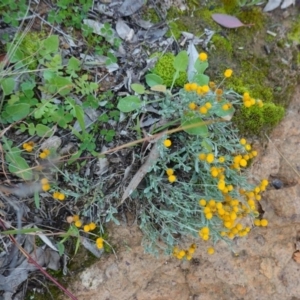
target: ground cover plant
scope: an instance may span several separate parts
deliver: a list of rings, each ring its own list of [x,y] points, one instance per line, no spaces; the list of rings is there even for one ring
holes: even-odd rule
[[[1,100],[0,105],[0,151],[1,173],[0,198],[6,214],[0,218],[3,255],[7,257],[6,266],[1,274],[6,281],[11,281],[13,273],[25,258],[39,266],[59,270],[61,263],[85,248],[96,257],[115,250],[119,245],[111,245],[105,223],[112,221],[119,225],[128,212],[135,215],[144,236],[143,243],[145,250],[155,255],[169,254],[180,260],[191,260],[200,243],[206,243],[208,255],[217,252],[217,243],[221,240],[226,242],[230,252],[232,239],[246,237],[254,226],[268,226],[268,221],[262,217],[259,202],[269,182],[265,177],[249,183],[248,168],[258,153],[252,146],[253,134],[257,135],[277,124],[284,115],[284,108],[272,102],[271,95],[266,101],[260,96],[252,82],[239,74],[231,64],[215,66],[218,55],[203,45],[196,48],[182,42],[181,46],[173,39],[166,49],[163,43],[152,50],[153,38],[162,39],[167,30],[151,32],[147,40],[147,31],[138,36],[125,22],[112,18],[102,6],[93,7],[93,3],[85,3],[81,11],[82,2],[54,1],[46,21],[32,7],[21,5],[18,14],[14,4],[6,5],[2,13],[6,23],[16,25],[16,17],[21,19],[20,30],[14,35],[3,38],[4,48],[0,63]],[[141,37],[145,35],[145,50],[136,51],[135,47]],[[15,295],[24,280],[20,280],[6,292]],[[104,15],[100,23],[90,18],[91,13],[97,11]],[[12,244],[18,253],[18,259],[12,259],[7,250]],[[38,31],[29,30],[37,19],[45,23]],[[125,20],[128,16],[121,6],[118,12]],[[29,263],[25,268],[25,279],[32,270]],[[33,13],[27,22],[23,17],[28,11]],[[208,43],[215,46],[221,39],[215,39]],[[72,298],[77,298],[60,286]],[[65,263],[64,273],[69,273]],[[47,257],[45,262],[38,257]]]

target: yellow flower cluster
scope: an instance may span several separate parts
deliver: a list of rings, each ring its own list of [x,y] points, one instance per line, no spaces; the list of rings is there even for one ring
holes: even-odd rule
[[[83,223],[80,219],[79,215],[72,215],[74,216],[69,216],[67,219],[68,223],[70,223],[74,222],[74,225],[79,228],[82,227]],[[94,230],[96,228],[96,224],[93,222],[90,223],[85,225],[84,225],[83,229],[86,233],[87,232]],[[98,237],[96,240],[96,245],[98,249],[102,249],[103,247],[104,240],[102,237]]]
[[[201,153],[198,156],[199,160],[206,161],[208,163],[213,163],[215,158],[213,153],[207,153],[209,154]]]
[[[258,99],[256,101],[253,97],[252,99],[250,95],[248,92],[245,92],[243,95],[243,102],[244,106],[248,108],[254,105],[258,105],[259,107],[263,107],[263,103],[262,100]]]
[[[68,217],[68,222],[70,223],[74,222],[74,225],[79,228],[80,227],[84,224],[83,223],[80,219],[79,215],[73,215],[72,217]],[[87,232],[94,230],[96,228],[96,224],[93,222],[90,223],[85,225],[84,225],[83,229],[86,233]]]
[[[74,225],[79,228],[80,227],[82,226],[82,221],[80,219],[79,215],[73,215],[72,217],[68,219],[69,224],[70,223],[74,222]]]
[[[232,104],[230,103],[225,103],[224,105],[223,103],[222,109],[225,111],[229,110],[232,106]]]
[[[212,104],[210,102],[206,102],[203,106],[199,107],[199,111],[201,114],[205,114],[212,108]]]
[[[249,153],[241,155],[243,154],[241,154],[235,155],[233,158],[233,163],[231,166],[232,169],[236,169],[238,170],[242,167],[247,167],[248,163],[249,160],[257,156],[257,151],[252,149],[251,145],[249,143],[248,144],[246,139],[242,138],[240,141],[240,144],[244,146],[245,150]]]
[[[49,156],[50,152],[50,150],[48,149],[43,149],[39,156],[41,159],[44,159]]]
[[[212,104],[210,102],[206,102],[203,106],[199,107],[193,102],[191,102],[191,104],[190,102],[188,106],[189,108],[189,109],[193,110],[197,110],[198,108],[198,111],[202,114],[207,114],[208,111],[212,108]]]
[[[195,92],[200,96],[202,96],[208,93],[210,90],[209,86],[207,85],[200,86],[196,83],[186,83],[184,86],[184,90],[188,92]]]
[[[256,209],[256,201],[260,201],[261,197],[260,193],[265,190],[269,182],[265,179],[251,191],[238,190],[238,192],[245,201],[240,200],[233,197],[228,193],[234,190],[233,185],[226,185],[224,174],[222,174],[222,169],[215,169],[211,168],[212,173],[217,170],[219,179],[218,188],[222,191],[223,197],[223,202],[212,199],[208,201],[204,199],[200,199],[199,202],[206,219],[210,221],[214,216],[222,220],[225,230],[219,232],[221,236],[226,236],[231,239],[232,239],[236,236],[242,237],[247,235],[251,231],[250,227],[245,227],[238,221],[249,214],[259,215]],[[199,232],[199,236],[206,241],[210,239],[210,231],[208,227],[203,227]],[[260,220],[255,220],[255,226],[267,226],[267,220],[264,219]]]
[[[98,249],[102,249],[103,248],[104,240],[102,237],[100,237],[96,239],[96,245]]]
[[[201,238],[205,241],[208,241],[210,237],[210,229],[208,227],[204,227],[200,229],[198,233]]]
[[[27,151],[28,152],[32,152],[33,150],[34,144],[35,143],[31,141],[27,143],[24,143],[23,145],[23,149]]]
[[[195,244],[191,244],[189,248],[186,250],[180,250],[176,245],[173,249],[173,256],[180,260],[184,258],[186,258],[186,260],[191,260],[194,253],[196,249],[196,245]]]
[[[86,233],[87,232],[94,230],[96,228],[96,224],[93,222],[90,223],[85,225],[84,225],[83,229]]]
[[[197,106],[194,102],[190,102],[192,103],[188,103],[190,104],[188,105],[189,109],[194,110],[198,109],[197,108]]]
[[[50,190],[50,186],[49,182],[47,178],[43,178],[42,180],[41,178],[41,182],[40,180],[42,186],[42,190],[46,192],[46,191]]]
[[[262,220],[258,219],[256,219],[254,220],[254,224],[255,226],[259,226],[266,227],[268,224],[268,220],[266,219],[260,219]]]
[[[177,178],[176,177],[174,174],[174,170],[170,168],[166,170],[166,174],[167,172],[169,182],[171,183],[175,182]]]
[[[54,192],[52,196],[53,196],[53,198],[61,201],[65,200],[65,194],[61,193],[56,191],[57,192]]]
[[[209,227],[204,227],[200,229],[198,233],[200,237],[201,237],[203,241],[208,241],[210,238],[210,231]],[[209,247],[207,250],[207,253],[211,255],[214,254],[215,250],[213,247]],[[206,204],[206,200],[202,199],[198,202],[201,203],[201,201],[203,205],[204,201]]]

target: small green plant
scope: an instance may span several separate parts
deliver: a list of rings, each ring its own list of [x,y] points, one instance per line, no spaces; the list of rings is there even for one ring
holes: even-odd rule
[[[25,0],[20,0],[17,2],[12,1],[8,0],[2,0],[0,6],[0,17],[4,19],[3,20],[4,22],[11,25],[12,26],[17,27],[19,23],[26,14],[27,10],[27,1]]]
[[[84,119],[85,109],[98,109],[103,98],[102,96],[98,97],[96,91],[98,88],[98,84],[88,80],[88,74],[82,74],[81,69],[81,63],[77,58],[71,57],[63,66],[61,55],[58,48],[59,46],[58,36],[51,36],[45,39],[38,40],[34,34],[35,39],[30,43],[29,37],[20,43],[25,47],[18,47],[14,48],[15,44],[13,43],[9,45],[9,49],[16,49],[10,59],[13,65],[9,68],[0,72],[0,85],[4,92],[0,107],[1,121],[2,124],[10,124],[16,122],[21,132],[28,132],[31,136],[48,137],[52,135],[54,125],[64,129],[71,128],[80,141],[80,148],[76,155],[77,159],[85,150],[97,156],[95,151],[96,145],[95,141],[96,135],[86,131],[86,125]],[[102,114],[94,126],[102,124],[110,120],[117,120],[120,111],[116,111],[111,103],[107,102],[105,105],[106,112]],[[115,130],[108,128],[104,128],[100,131],[106,141],[111,141],[115,135]],[[16,75],[20,77],[21,84],[19,90],[16,90],[15,79]],[[38,64],[40,67],[39,73],[28,71]],[[80,130],[73,128],[75,120],[79,123]],[[77,97],[86,99],[83,103],[77,102]],[[38,76],[41,76],[43,82],[38,84]],[[38,93],[42,93],[42,97],[37,97]],[[108,58],[113,61],[113,56]]]
[[[146,187],[131,197],[137,197],[143,203],[140,216],[140,227],[144,234],[144,245],[147,252],[159,254],[159,248],[179,259],[191,259],[196,247],[196,240],[186,251],[178,247],[182,240],[180,237],[189,236],[197,237],[210,245],[207,250],[208,254],[213,254],[215,244],[221,239],[227,241],[229,245],[232,238],[246,236],[251,229],[245,220],[247,216],[254,219],[259,217],[256,204],[261,198],[260,193],[264,191],[269,181],[264,180],[256,186],[248,183],[246,169],[257,153],[245,139],[239,137],[238,131],[230,121],[237,108],[243,107],[247,109],[254,107],[260,108],[264,106],[262,101],[251,98],[249,94],[240,95],[231,90],[225,90],[221,89],[223,82],[232,76],[232,69],[226,69],[223,80],[219,83],[212,82],[205,72],[208,67],[207,57],[206,53],[200,53],[199,58],[195,62],[191,82],[184,85],[179,94],[171,95],[166,92],[166,96],[158,100],[161,116],[172,126],[179,125],[179,129],[169,130],[165,137],[158,142],[158,159],[153,164],[146,177]],[[185,70],[188,64],[187,55],[184,51],[178,55],[176,72]],[[130,96],[121,100],[118,107],[122,110],[125,99],[129,107],[139,110],[135,96]],[[260,226],[266,226],[268,221],[256,219]],[[147,92],[138,86],[139,93],[143,95]],[[137,93],[137,86],[133,88]]]
[[[174,62],[175,58],[174,54],[171,53],[167,53],[160,57],[157,62],[152,72],[153,73],[159,76],[163,79],[163,84],[164,84],[168,87],[169,87],[173,84],[173,80],[176,70],[174,67]],[[175,81],[174,86],[181,87],[187,82],[187,76],[185,71],[180,71]]]
[[[77,1],[67,0],[58,0],[55,1],[58,8],[57,10],[51,10],[48,17],[48,21],[53,24],[63,24],[68,27],[73,27],[77,29],[81,28],[83,19],[87,18],[87,13],[91,8],[93,4],[93,0],[81,0]]]

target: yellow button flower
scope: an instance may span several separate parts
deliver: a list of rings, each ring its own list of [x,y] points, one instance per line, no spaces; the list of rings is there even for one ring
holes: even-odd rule
[[[93,222],[92,222],[88,225],[90,230],[94,230],[96,228],[96,224]]]
[[[202,114],[206,114],[208,110],[207,109],[205,106],[203,106],[199,108],[199,112]]]
[[[171,140],[167,139],[165,140],[164,141],[164,146],[168,148],[168,146],[169,148],[172,144]]]
[[[50,190],[50,185],[47,183],[42,185],[42,189],[43,191],[47,191]]]
[[[200,61],[206,61],[208,57],[206,53],[202,52],[201,52],[198,57]]]
[[[202,85],[202,89],[203,93],[208,93],[210,89],[208,85],[204,85],[203,87]]]
[[[89,232],[90,230],[90,229],[89,225],[84,225],[83,229],[85,232]]]
[[[189,107],[191,110],[195,110],[197,107],[197,106],[194,102],[190,102],[192,103],[189,103]]]
[[[214,155],[211,153],[209,153],[208,155],[207,153],[206,160],[208,163],[212,163],[214,160]]]
[[[215,249],[213,247],[209,247],[207,250],[207,252],[209,255],[213,255],[215,253]]]
[[[173,175],[174,171],[174,170],[170,168],[166,170],[167,175],[169,176]]]
[[[227,78],[231,77],[231,76],[233,72],[231,69],[227,69],[226,71],[225,69],[224,76]]]
[[[81,220],[77,220],[76,222],[75,220],[75,226],[77,227],[81,227],[82,225],[82,221]]]
[[[177,178],[176,177],[175,175],[172,175],[168,177],[169,182],[171,183],[175,182]]]

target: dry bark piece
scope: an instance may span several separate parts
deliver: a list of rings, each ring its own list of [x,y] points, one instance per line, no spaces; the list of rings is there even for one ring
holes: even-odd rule
[[[155,163],[159,156],[158,146],[156,142],[151,150],[149,155],[146,161],[140,168],[134,176],[124,192],[121,201],[119,205],[121,205],[131,194],[137,187],[141,181],[145,176],[148,172],[151,166]]]

